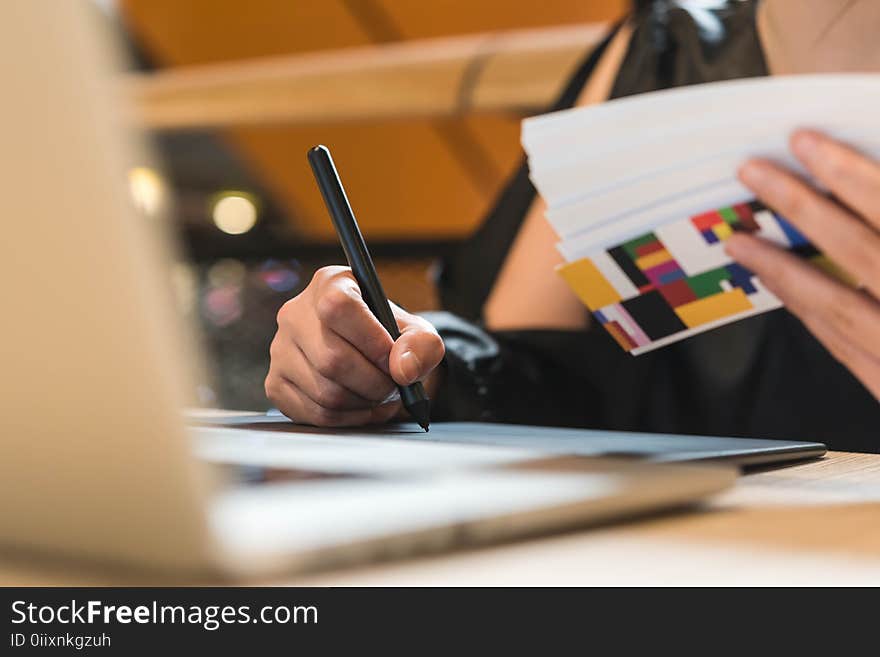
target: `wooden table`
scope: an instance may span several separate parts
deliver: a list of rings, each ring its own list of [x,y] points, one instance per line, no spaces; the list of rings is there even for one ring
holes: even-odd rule
[[[350,572],[321,574],[302,579],[295,583],[321,585],[836,585],[880,585],[880,455],[831,452],[824,459],[743,476],[737,485],[698,511],[465,553],[366,568]]]
[[[734,488],[695,511],[500,546],[294,578],[285,578],[259,583],[301,585],[680,585],[880,585],[880,455],[831,452],[821,460],[745,475]],[[13,561],[0,557],[0,585],[137,585],[183,583],[162,581],[139,574],[94,572],[65,564]]]

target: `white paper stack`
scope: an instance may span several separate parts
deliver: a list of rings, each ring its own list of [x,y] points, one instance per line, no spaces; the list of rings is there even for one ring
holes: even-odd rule
[[[563,111],[528,119],[523,123],[522,142],[528,157],[531,178],[548,205],[547,217],[561,239],[557,247],[567,263],[558,271],[624,350],[636,355],[714,327],[781,306],[753,274],[726,257],[722,242],[735,231],[748,231],[773,241],[840,275],[842,271],[824,258],[788,221],[758,203],[736,177],[738,166],[751,156],[769,158],[807,176],[788,150],[788,137],[797,128],[814,128],[853,145],[875,158],[880,158],[880,74],[849,74],[756,78],[673,89],[611,101],[600,105]]]

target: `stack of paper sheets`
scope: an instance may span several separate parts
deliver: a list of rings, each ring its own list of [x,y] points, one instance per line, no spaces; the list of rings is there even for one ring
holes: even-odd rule
[[[806,176],[788,150],[788,138],[795,128],[810,127],[852,144],[873,157],[880,157],[880,75],[849,74],[762,78],[722,82],[655,92],[527,119],[523,125],[522,141],[528,155],[531,178],[548,205],[547,217],[561,239],[557,247],[567,262],[558,272],[620,345],[632,354],[640,354],[715,327],[781,306],[780,301],[749,271],[731,260],[724,252],[724,241],[735,231],[747,231],[795,251],[837,275],[843,274],[782,217],[759,204],[735,176],[739,165],[752,156],[768,157]]]

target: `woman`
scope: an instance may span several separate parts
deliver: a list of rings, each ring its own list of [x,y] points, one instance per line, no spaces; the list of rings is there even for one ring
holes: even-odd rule
[[[757,274],[786,304],[786,309],[744,320],[635,358],[622,352],[600,327],[591,325],[587,311],[552,272],[559,259],[552,233],[524,168],[515,176],[481,229],[446,267],[439,286],[448,313],[417,317],[395,308],[403,336],[394,344],[368,311],[346,267],[319,270],[309,287],[281,310],[265,391],[284,413],[301,421],[332,426],[386,421],[400,411],[393,384],[423,379],[436,402],[433,415],[439,419],[473,419],[633,430],[822,440],[837,449],[880,450],[880,165],[820,135],[802,131],[791,139],[795,155],[841,202],[836,205],[770,162],[745,162],[739,176],[757,197],[795,223],[815,244],[864,283],[864,290],[854,292],[786,253],[747,235],[728,240],[729,254]],[[880,22],[879,3],[855,0],[765,1],[759,4],[740,2],[705,10],[706,3],[645,3],[584,63],[557,107],[586,104],[660,88],[757,75],[836,70],[880,70],[880,49],[874,45]]]

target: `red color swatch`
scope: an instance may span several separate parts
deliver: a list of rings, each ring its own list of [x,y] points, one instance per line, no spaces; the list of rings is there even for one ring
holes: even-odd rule
[[[698,230],[703,231],[709,229],[713,226],[724,221],[720,214],[716,211],[709,212],[693,216],[690,220]]]
[[[697,299],[696,295],[685,279],[680,279],[661,286],[657,289],[670,306],[674,308]]]
[[[733,209],[738,217],[743,229],[747,232],[756,232],[760,228],[754,218],[752,210],[749,205],[744,203],[733,206]]]
[[[659,240],[645,244],[635,247],[635,251],[639,257],[642,257],[663,249],[664,246]]]

